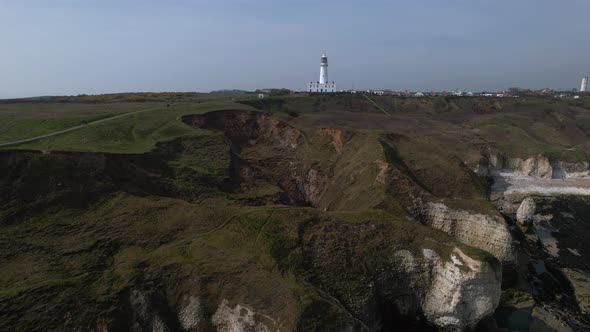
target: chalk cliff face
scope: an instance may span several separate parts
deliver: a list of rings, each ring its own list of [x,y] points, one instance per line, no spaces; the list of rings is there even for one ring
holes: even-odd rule
[[[553,178],[585,178],[590,177],[590,166],[588,162],[584,162],[574,163],[562,161],[552,161],[553,174]]]
[[[225,298],[219,305],[215,313],[212,318],[212,324],[218,332],[248,331],[261,332],[268,332],[277,330],[277,328],[275,320],[268,316],[258,314],[246,306],[237,303],[233,308]]]
[[[521,165],[520,170],[523,175],[531,176],[539,178],[545,178],[549,179],[553,177],[553,169],[550,162],[548,158],[542,155],[538,155],[527,159]]]
[[[515,250],[509,228],[504,219],[499,215],[495,215],[476,213],[450,208],[442,203],[431,202],[423,203],[418,199],[415,204],[416,212],[423,223],[451,235],[458,240],[469,245],[488,251],[501,261],[507,263],[514,262],[515,258]]]
[[[383,225],[367,224],[356,225],[334,224],[330,226],[331,233],[319,236],[305,236],[306,259],[309,263],[307,269],[313,283],[325,289],[343,304],[351,314],[362,322],[366,330],[372,331],[396,327],[403,330],[404,322],[412,321],[411,317],[422,316],[429,322],[442,329],[456,331],[472,328],[482,319],[492,314],[499,302],[501,279],[501,264],[489,254],[482,256],[467,254],[457,246],[444,244],[435,239],[412,243],[402,239],[386,244],[377,245],[370,240],[376,234],[384,234],[384,241],[389,241],[387,235],[391,230]],[[380,255],[362,263],[364,250],[370,251],[379,248]],[[358,271],[367,269],[372,272],[355,275]],[[335,255],[338,251],[349,254]],[[360,248],[355,253],[351,248]],[[398,320],[393,326],[391,320]]]
[[[498,266],[473,259],[466,255],[460,250],[456,248],[451,253],[451,261],[447,262],[443,261],[433,252],[425,248],[422,253],[425,262],[434,265],[432,278],[426,292],[422,308],[427,318],[440,328],[451,330],[464,330],[468,328],[472,328],[483,318],[491,315],[499,303],[500,297],[501,272]],[[411,273],[415,271],[410,256],[406,256],[406,267]]]
[[[501,264],[488,254],[465,254],[464,249],[447,242],[435,234],[424,243],[412,243],[406,235],[400,235],[395,243],[386,242],[388,238],[375,235],[401,231],[387,223],[373,223],[351,224],[327,221],[314,224],[301,234],[302,247],[298,248],[305,258],[295,270],[297,275],[330,299],[331,305],[324,304],[324,310],[333,311],[330,306],[341,307],[341,312],[330,318],[319,317],[339,321],[337,330],[364,331],[376,331],[397,328],[419,329],[432,326],[447,331],[462,331],[472,329],[483,319],[491,315],[499,303],[501,290]],[[232,292],[226,294],[237,297],[231,300],[206,292],[198,294],[185,289],[198,288],[194,280],[178,280],[175,272],[171,270],[165,273],[171,280],[154,279],[144,282],[146,289],[132,288],[123,294],[124,309],[115,317],[107,315],[97,323],[98,330],[109,331],[125,326],[134,331],[200,331],[207,330],[223,332],[240,331],[277,331],[304,330],[309,318],[299,316],[286,319],[281,313],[282,307],[273,305],[289,300],[289,292],[279,301],[272,299],[260,308],[261,295],[254,293],[240,299]],[[380,247],[380,257],[367,258],[365,250],[368,246],[369,253]],[[231,289],[233,287],[223,282],[218,287]],[[343,247],[360,249],[343,251]],[[215,282],[212,277],[207,277],[208,282]],[[317,330],[325,329],[316,325]],[[331,233],[324,233],[327,228]]]
[[[575,163],[558,160],[552,160],[541,154],[524,159],[518,158],[508,158],[501,154],[487,151],[483,155],[475,171],[478,175],[487,176],[491,176],[500,172],[514,172],[520,175],[528,176],[543,179],[580,178],[590,177],[590,165],[586,162],[581,162]]]

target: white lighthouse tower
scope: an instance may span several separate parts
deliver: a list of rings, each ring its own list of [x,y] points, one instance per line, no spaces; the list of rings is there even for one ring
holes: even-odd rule
[[[321,55],[320,70],[320,74],[319,81],[314,82],[310,82],[307,87],[307,92],[314,92],[325,93],[336,92],[336,86],[334,82],[328,82],[328,59],[325,53]]]
[[[588,90],[587,91],[588,83],[588,77],[584,77],[582,80],[580,91],[581,92],[587,92]]]
[[[326,55],[325,53],[321,55],[320,72],[320,81],[319,79],[320,84],[327,84],[328,80],[328,60]]]

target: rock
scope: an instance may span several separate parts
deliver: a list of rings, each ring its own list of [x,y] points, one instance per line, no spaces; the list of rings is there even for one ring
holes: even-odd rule
[[[590,315],[590,277],[586,274],[580,271],[573,269],[565,268],[561,270],[565,276],[571,284],[574,290],[575,299],[579,307],[582,314],[586,315]]]
[[[529,224],[532,221],[536,211],[536,205],[534,200],[532,197],[528,197],[523,200],[518,209],[516,215],[517,221],[520,225],[525,226]]]
[[[143,331],[148,330],[156,332],[167,332],[170,330],[158,314],[156,308],[154,308],[153,302],[147,297],[145,293],[137,289],[131,289],[129,293],[129,304],[132,311],[131,322],[131,331]]]
[[[199,297],[191,296],[184,296],[182,303],[179,309],[178,316],[178,320],[180,324],[184,331],[199,331],[204,329],[205,323],[205,315],[203,306],[202,301]]]
[[[540,154],[536,156],[530,157],[525,160],[518,158],[508,158],[498,152],[484,151],[479,162],[474,171],[477,175],[484,176],[490,176],[502,171],[507,172],[517,172],[523,175],[536,177],[545,179],[582,178],[586,178],[590,177],[590,164],[587,162],[571,162],[556,160],[550,160],[545,156]]]
[[[513,170],[522,168],[524,162],[523,159],[519,158],[510,158],[506,160],[504,167],[506,169]]]
[[[487,251],[504,263],[509,263],[515,261],[515,250],[509,228],[505,221],[501,216],[476,213],[472,213],[464,210],[458,210],[452,209],[441,203],[436,203],[430,202],[423,204],[415,202],[418,207],[418,218],[425,224],[450,234],[458,240],[464,243],[481,249]]]
[[[341,154],[343,149],[343,135],[342,130],[334,128],[321,128],[316,131],[317,135],[330,137],[333,145],[338,154]]]
[[[403,329],[404,323],[415,321],[415,317],[423,315],[427,321],[446,331],[462,331],[474,328],[480,320],[492,314],[499,303],[501,291],[502,268],[500,262],[489,254],[479,251],[467,252],[465,248],[446,242],[449,236],[435,232],[428,236],[428,240],[410,245],[401,237],[397,241],[378,244],[370,241],[377,234],[390,234],[389,224],[373,228],[368,225],[339,223],[328,226],[329,232],[313,232],[305,237],[306,267],[313,276],[313,283],[338,300],[351,316],[363,322],[366,331],[386,330],[392,326]],[[380,252],[372,259],[368,259],[360,253],[366,250]],[[423,227],[415,224],[416,230]],[[421,236],[412,231],[413,236]],[[368,274],[360,271],[373,271]],[[346,257],[340,255],[344,250]]]
[[[549,311],[539,306],[535,306],[532,311],[531,316],[531,320],[529,328],[530,331],[555,331],[571,332],[575,331],[571,328],[566,326]]]
[[[259,315],[249,308],[240,304],[236,304],[232,309],[227,299],[223,299],[217,310],[212,318],[213,325],[218,332],[235,332],[242,331],[265,332],[271,331],[271,329],[265,324],[257,319],[258,318],[269,320],[274,323],[272,319],[266,316]]]
[[[475,260],[466,255],[456,247],[451,255],[451,261],[443,263],[437,255],[424,252],[424,256],[435,264],[434,279],[426,295],[425,302],[422,307],[426,317],[440,329],[450,331],[461,331],[473,328],[482,319],[492,314],[500,301],[501,292],[498,282],[501,278],[501,270],[485,262]]]
[[[586,178],[590,177],[590,164],[586,162],[573,163],[562,161],[556,161],[552,163],[553,171],[553,178]]]
[[[542,155],[537,155],[537,156],[529,158],[522,163],[521,169],[521,173],[524,175],[536,177],[540,178],[551,179],[553,175],[553,169],[550,162],[548,158]]]

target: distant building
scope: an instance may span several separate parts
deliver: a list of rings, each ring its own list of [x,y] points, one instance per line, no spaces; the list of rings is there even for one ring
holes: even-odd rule
[[[588,83],[588,77],[584,77],[582,80],[580,91],[581,92],[587,92],[588,90],[587,91]]]
[[[334,82],[329,83],[328,78],[328,60],[326,54],[321,55],[320,74],[319,81],[314,82],[310,82],[307,87],[307,92],[331,93],[336,92],[336,86]]]
[[[265,98],[265,95],[261,93],[262,94],[258,94],[258,99],[262,99]]]

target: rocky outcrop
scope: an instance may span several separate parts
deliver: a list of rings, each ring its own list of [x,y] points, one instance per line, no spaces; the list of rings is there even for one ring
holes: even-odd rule
[[[223,299],[212,318],[212,323],[217,332],[253,331],[251,332],[264,332],[277,331],[276,325],[274,320],[267,316],[258,314],[251,309],[240,304],[236,304],[234,307],[230,306],[228,299]]]
[[[515,261],[515,250],[512,237],[508,226],[502,217],[498,215],[494,215],[468,212],[464,210],[452,209],[442,203],[431,202],[423,203],[419,200],[415,200],[415,205],[418,218],[425,224],[451,235],[458,240],[466,244],[488,251],[501,261],[507,263]]]
[[[573,288],[576,302],[578,305],[582,314],[586,315],[590,315],[590,291],[589,287],[590,283],[590,277],[586,274],[578,270],[569,268],[566,268],[561,271],[571,284]]]
[[[474,327],[480,320],[492,314],[499,303],[500,297],[501,271],[495,266],[487,262],[478,261],[466,255],[460,250],[456,248],[451,252],[451,261],[445,262],[433,252],[425,249],[423,255],[425,259],[435,265],[434,274],[431,286],[427,291],[423,308],[426,317],[438,327],[445,330],[463,330]]]
[[[182,121],[187,124],[198,128],[222,130],[236,147],[251,146],[264,142],[276,147],[287,147],[293,149],[297,148],[299,143],[302,138],[301,131],[269,116],[268,114],[260,112],[250,112],[229,110],[227,111],[218,111],[209,113],[202,115],[190,115],[182,117]]]
[[[338,154],[341,154],[343,149],[343,135],[342,130],[334,128],[321,128],[316,131],[320,136],[325,136],[330,137],[333,145]]]
[[[198,115],[183,116],[183,122],[194,127],[222,131],[231,147],[232,161],[232,169],[240,184],[249,189],[263,183],[280,188],[280,196],[273,201],[284,204],[312,206],[324,210],[371,208],[381,203],[375,197],[384,192],[383,179],[378,178],[379,169],[382,165],[367,163],[366,160],[376,160],[382,157],[380,146],[377,141],[361,134],[348,134],[346,141],[351,147],[345,145],[346,132],[337,128],[322,128],[309,132],[304,132],[261,112],[235,111],[219,111]]]
[[[481,158],[479,165],[475,168],[475,173],[482,176],[491,176],[500,172],[514,172],[526,176],[549,179],[553,177],[553,168],[549,159],[541,154],[524,160],[520,158],[507,158],[502,155],[494,154],[489,154]]]
[[[142,291],[135,289],[131,289],[129,295],[129,304],[132,311],[131,326],[131,331],[137,332],[149,330],[155,332],[167,332],[171,330],[157,313],[157,308],[154,308],[153,303]]]
[[[590,165],[588,162],[584,162],[574,163],[562,161],[552,161],[553,174],[553,178],[586,178],[590,177]]]
[[[203,304],[203,300],[197,296],[186,296],[186,294],[183,298],[178,311],[178,315],[177,319],[183,331],[201,331],[207,326],[205,314],[205,309]]]
[[[429,228],[415,224],[409,229],[402,230],[387,224],[364,223],[360,224],[330,223],[316,226],[304,235],[305,261],[311,282],[329,293],[343,305],[352,316],[365,324],[364,330],[373,331],[394,329],[405,330],[421,330],[414,324],[418,316],[441,329],[451,331],[461,331],[473,328],[482,319],[493,313],[500,299],[502,269],[499,261],[483,251],[467,252],[465,248],[446,242],[450,237],[435,231],[422,240],[420,232]],[[364,253],[375,251],[380,252],[368,260]],[[385,242],[376,244],[375,236],[384,238]],[[398,235],[396,241],[391,241],[391,231]],[[406,240],[415,236],[417,241],[412,243]],[[317,232],[319,227],[330,232]]]
[[[522,225],[525,226],[529,224],[532,221],[536,211],[536,205],[534,200],[532,197],[528,197],[523,200],[518,209],[516,215],[517,222]]]
[[[549,179],[553,177],[553,170],[550,162],[548,158],[542,155],[538,155],[527,159],[521,164],[520,171],[523,175],[536,177],[541,178]]]
[[[466,255],[459,248],[455,248],[451,251],[450,260],[444,260],[435,251],[428,249],[423,249],[421,255],[414,255],[408,251],[398,251],[394,255],[405,270],[400,271],[409,281],[409,288],[415,290],[419,298],[416,304],[430,322],[434,323],[437,327],[446,330],[456,330],[460,331],[474,327],[480,320],[492,314],[500,300],[500,292],[501,272],[497,265],[487,262],[474,259]],[[410,302],[405,310],[409,311],[413,309]]]
[[[508,158],[500,153],[487,151],[483,155],[479,163],[473,172],[481,176],[492,176],[501,172],[513,172],[519,175],[528,176],[544,179],[581,178],[590,177],[590,164],[587,162],[579,162],[575,163],[558,160],[552,160],[541,154],[524,159],[518,158]]]
[[[472,259],[457,248],[453,248],[449,257],[444,258],[434,250],[424,249],[417,253],[407,250],[399,250],[393,253],[390,268],[384,268],[373,281],[367,280],[371,292],[365,293],[348,294],[342,300],[343,304],[348,307],[352,314],[367,323],[367,330],[379,330],[384,328],[386,319],[399,319],[398,324],[412,317],[423,315],[426,320],[441,329],[449,331],[461,331],[473,328],[484,318],[492,314],[499,303],[501,290],[501,269],[497,262]],[[377,315],[384,305],[392,311],[388,315],[397,313],[398,317],[385,317]]]

